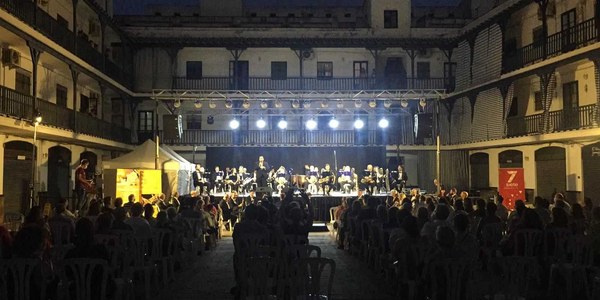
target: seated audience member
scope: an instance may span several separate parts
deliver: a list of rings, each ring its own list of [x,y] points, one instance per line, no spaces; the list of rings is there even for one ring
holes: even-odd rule
[[[133,231],[133,227],[126,223],[127,217],[128,212],[124,209],[120,209],[116,208],[113,214],[114,216],[114,221],[112,225],[112,230],[124,230]]]
[[[13,238],[9,231],[8,232],[7,228],[0,224],[0,255],[1,253],[0,259],[9,258],[11,254],[10,251],[12,250],[13,242]]]
[[[474,218],[480,220],[486,217],[486,213],[485,208],[486,208],[486,204],[485,200],[481,198],[477,198],[476,201],[476,207],[472,214],[470,215]]]
[[[61,238],[64,241],[59,241],[53,240],[54,244],[61,243],[69,243],[68,237],[74,238],[75,228],[75,223],[73,219],[65,215],[66,207],[66,201],[59,201],[55,208],[55,215],[48,219],[48,222],[52,228],[52,224],[66,224],[68,229],[68,233],[63,233]]]
[[[544,225],[544,226],[550,223],[551,221],[551,213],[549,207],[549,202],[545,199],[537,195],[534,199],[534,208],[535,212],[539,215]],[[509,217],[509,222],[510,220],[510,215]]]
[[[159,211],[166,211],[167,207],[168,209],[168,204],[166,200],[166,196],[164,193],[160,193],[162,194],[159,194],[156,200],[156,205],[159,209]]]
[[[75,248],[71,249],[66,255],[65,258],[94,258],[108,260],[109,256],[108,252],[105,246],[94,242],[94,225],[90,219],[82,218],[77,221],[76,226],[74,242]]]
[[[23,222],[22,227],[33,226],[38,226],[45,229],[49,231],[50,229],[46,221],[46,220],[42,214],[42,210],[40,206],[33,206],[25,217]]]
[[[505,238],[501,243],[502,251],[504,255],[522,255],[523,249],[516,249],[517,253],[514,253],[517,233],[522,230],[538,230],[542,231],[544,228],[543,224],[539,216],[533,209],[527,208],[523,208],[521,214],[521,215],[514,225],[509,229]],[[535,251],[541,251],[541,240],[539,245],[534,245]]]
[[[497,216],[504,222],[506,222],[508,219],[509,211],[507,207],[503,204],[504,198],[500,195],[498,194],[496,197],[496,203],[497,207],[496,212],[496,216]]]
[[[455,209],[449,215],[447,220],[448,224],[453,224],[453,221],[456,216],[456,215],[461,214],[468,215],[464,209],[464,203],[462,199],[460,198],[459,198],[455,200],[454,207]]]
[[[600,261],[600,207],[593,207],[592,214],[590,224],[588,231],[588,235],[591,240],[591,246],[593,254],[593,261],[596,262]]]
[[[124,204],[123,203],[123,208],[128,212],[129,212],[132,206],[135,202],[135,195],[131,194],[128,197],[128,202]]]
[[[467,258],[477,259],[478,257],[479,244],[476,238],[469,231],[470,227],[468,215],[464,214],[459,214],[454,218],[453,223],[455,232],[456,250],[461,253],[464,253]],[[493,203],[488,203],[494,206],[496,205]]]
[[[432,221],[425,224],[421,231],[421,236],[428,239],[430,241],[435,241],[435,237],[438,227],[443,226],[448,226],[446,221],[449,215],[449,210],[446,204],[438,204],[433,214]]]
[[[594,207],[592,199],[588,197],[584,197],[583,212],[584,215],[588,223],[591,223],[592,217],[592,212]]]
[[[508,232],[509,232],[515,229],[520,223],[522,218],[523,218],[523,214],[526,208],[526,207],[523,201],[519,199],[515,201],[515,210],[511,212],[508,218],[507,227],[508,225]]]
[[[143,206],[144,213],[144,217],[143,218],[148,222],[151,227],[155,227],[156,223],[156,219],[153,217],[154,213],[154,207],[152,204],[148,203]]]
[[[559,229],[567,229],[569,225],[569,218],[566,211],[562,208],[558,207],[554,207],[553,209],[552,207],[552,221],[548,224],[546,226],[546,230]]]
[[[388,215],[387,222],[383,224],[383,228],[386,229],[398,228],[401,225],[398,221],[398,215],[399,211],[400,211],[398,207],[393,206],[391,207],[390,207],[387,213]]]
[[[90,202],[88,210],[85,217],[92,221],[93,224],[101,211],[101,204],[100,200],[96,199],[94,199]]]
[[[177,212],[179,210],[180,206],[179,196],[178,192],[174,192],[171,196],[168,203],[168,207],[173,207],[176,211]]]
[[[430,213],[426,207],[420,207],[417,211],[417,225],[420,233],[426,223],[430,222]]]
[[[571,211],[571,206],[566,200],[563,194],[561,193],[556,193],[554,196],[553,201],[554,199],[554,203],[553,207],[558,207],[563,208],[568,215],[570,215],[572,210]]]
[[[112,213],[114,209],[111,206],[112,202],[112,198],[109,196],[107,196],[102,199],[102,208],[101,212],[103,213],[108,212],[108,213]]]
[[[29,288],[30,295],[30,299],[40,299],[40,293],[42,289],[42,285],[46,279],[45,279],[52,271],[52,266],[49,260],[47,260],[48,255],[46,254],[47,248],[47,242],[50,238],[46,230],[39,226],[35,225],[32,225],[21,228],[14,238],[12,253],[13,257],[18,258],[39,259],[41,263],[38,268],[32,271],[34,277]],[[47,293],[49,286],[46,286]],[[9,296],[8,299],[14,299]]]
[[[464,208],[467,213],[467,214],[472,215],[474,211],[474,207],[473,202],[471,198],[468,198],[463,201],[464,203]]]
[[[114,222],[114,217],[113,213],[106,211],[108,212],[101,213],[96,220],[95,225],[95,233],[98,234],[111,234],[112,227]]]
[[[570,228],[572,229],[573,233],[574,234],[583,235],[588,227],[589,224],[584,214],[584,211],[582,206],[578,203],[574,203],[572,206],[572,216],[570,224]]]
[[[310,227],[312,224],[308,222],[304,218],[302,209],[296,205],[290,208],[282,225],[282,229],[284,234],[289,235],[293,235],[308,236],[308,232],[310,231]]]
[[[151,234],[151,228],[147,220],[141,217],[143,210],[143,206],[139,203],[134,203],[131,207],[130,213],[132,217],[124,221],[124,222],[132,227],[134,231],[137,236],[142,236],[149,237]]]
[[[486,216],[482,219],[480,221],[477,227],[477,233],[476,231],[477,238],[481,239],[481,233],[483,229],[486,225],[504,222],[496,215],[497,207],[493,202],[489,202],[487,203],[486,212]]]
[[[241,236],[246,234],[261,233],[266,233],[266,228],[258,222],[259,213],[257,205],[251,204],[245,210],[241,221],[234,228],[233,234],[232,234],[234,241]]]
[[[388,242],[392,256],[397,258],[400,254],[402,250],[409,245],[418,243],[421,241],[419,233],[417,221],[416,217],[410,215],[404,218],[400,226],[390,232],[390,236]]]

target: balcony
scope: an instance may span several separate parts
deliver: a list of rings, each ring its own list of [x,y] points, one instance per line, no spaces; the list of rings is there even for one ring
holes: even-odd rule
[[[597,41],[598,35],[596,27],[596,20],[593,18],[569,28],[549,36],[544,40],[535,42],[529,45],[517,49],[513,51],[507,51],[504,56],[503,63],[503,72],[510,72],[555,56],[581,48]]]
[[[185,77],[175,77],[174,84],[176,89],[211,90],[364,90],[387,89],[431,89],[446,90],[450,91],[454,90],[454,80],[443,78],[406,78],[391,80],[386,78],[385,82],[380,82],[374,78],[346,78],[292,77],[287,77],[287,79],[277,80],[270,77],[251,77],[238,80],[237,89],[233,77],[204,77],[201,79],[188,79]]]
[[[127,144],[131,143],[131,134],[130,130],[104,121],[80,112],[75,112],[72,110],[37,98],[38,110],[43,118],[43,125],[69,130],[74,132],[81,133],[100,138],[112,140]],[[21,94],[11,89],[0,86],[0,114],[20,119],[31,120],[33,113],[33,97],[28,95]]]
[[[203,145],[208,146],[230,146],[234,145],[255,146],[310,146],[314,147],[325,146],[376,146],[402,144],[411,144],[413,140],[411,136],[406,136],[390,130],[386,131],[376,130],[357,132],[353,130],[323,130],[319,131],[297,130],[240,130],[236,131],[228,130],[183,130],[183,136],[179,139],[165,139],[162,131],[159,131],[160,140],[164,143],[169,145],[186,146]],[[138,132],[138,137],[151,137],[153,132]]]
[[[61,46],[77,56],[95,68],[104,72],[112,78],[126,87],[131,87],[131,74],[106,58],[96,49],[92,45],[90,41],[81,36],[77,36],[68,28],[63,24],[60,23],[45,11],[36,6],[36,1],[10,0],[0,0],[0,8],[2,8],[37,30]]]
[[[550,132],[556,132],[581,129],[597,126],[595,123],[596,105],[592,104],[571,109],[555,111],[550,112],[549,125],[550,123]],[[509,117],[507,120],[507,137],[513,137],[530,135],[543,134],[543,126],[542,122],[543,118],[543,113],[522,117]]]

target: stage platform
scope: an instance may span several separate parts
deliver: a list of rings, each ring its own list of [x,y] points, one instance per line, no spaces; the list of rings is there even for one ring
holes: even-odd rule
[[[356,192],[351,193],[331,192],[330,195],[324,195],[320,194],[312,195],[311,196],[313,207],[313,217],[314,221],[323,222],[330,222],[330,208],[340,205],[342,198],[347,197],[347,198],[358,197]],[[213,195],[219,203],[225,194],[226,193],[216,193]],[[374,197],[380,197],[384,199],[390,194],[387,193],[380,193],[372,195]],[[277,203],[280,201],[278,193],[273,193],[272,197],[275,203]],[[237,198],[244,198],[248,196],[247,194],[242,195],[240,194]]]

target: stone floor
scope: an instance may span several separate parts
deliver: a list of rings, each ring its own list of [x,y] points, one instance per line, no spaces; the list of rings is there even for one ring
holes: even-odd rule
[[[205,252],[191,265],[176,275],[176,281],[169,286],[165,292],[160,294],[160,299],[233,299],[233,296],[229,293],[230,289],[235,284],[233,272],[232,259],[234,249],[231,237],[224,237],[218,244],[217,248],[209,252]],[[336,263],[336,272],[334,279],[332,298],[337,300],[356,299],[370,299],[377,300],[394,299],[388,293],[383,280],[358,259],[341,250],[337,249],[331,235],[327,232],[311,233],[309,237],[310,244],[319,246],[322,250],[322,256],[334,259]]]

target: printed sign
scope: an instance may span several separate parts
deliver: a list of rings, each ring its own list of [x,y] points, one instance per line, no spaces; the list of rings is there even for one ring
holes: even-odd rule
[[[524,172],[524,168],[499,168],[499,193],[504,199],[504,204],[508,209],[512,210],[514,209],[515,201],[519,199],[525,201],[525,191]]]

